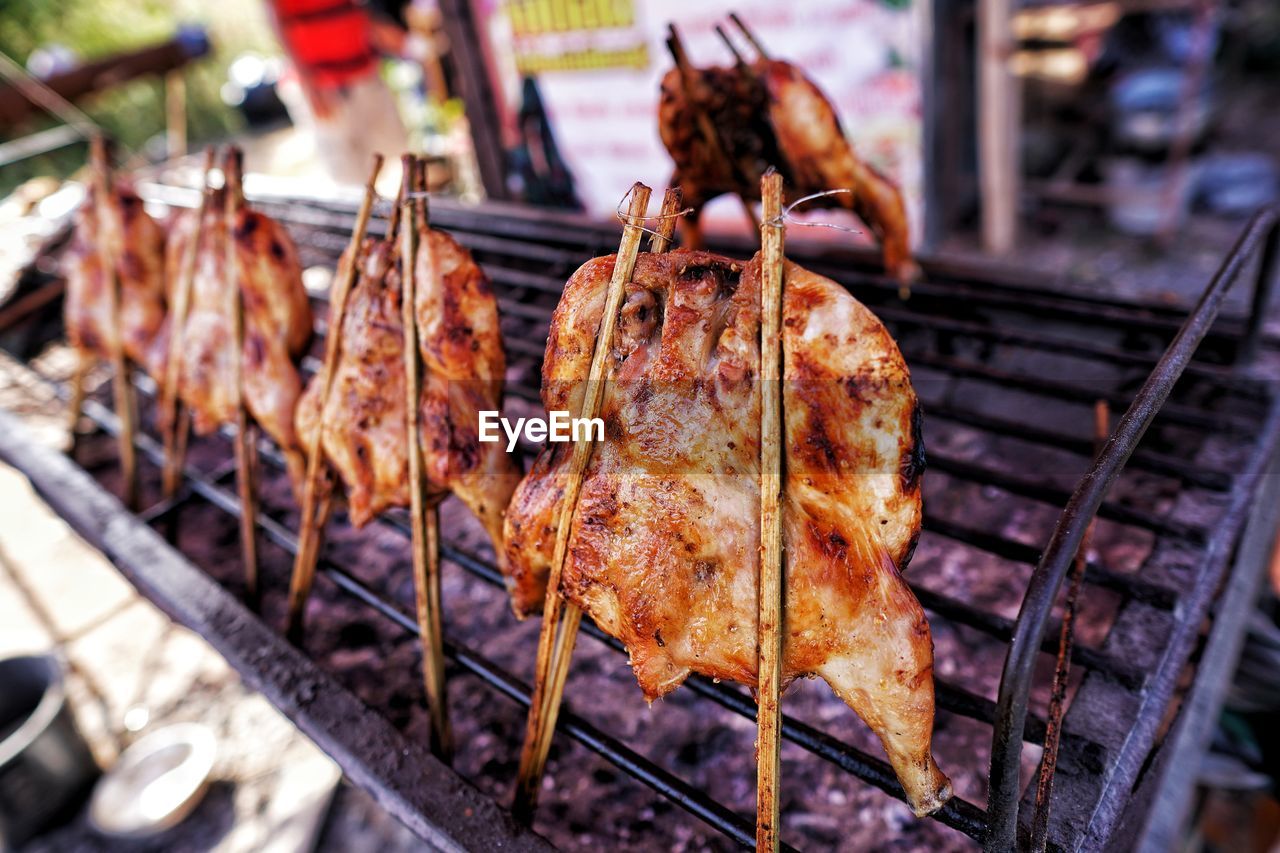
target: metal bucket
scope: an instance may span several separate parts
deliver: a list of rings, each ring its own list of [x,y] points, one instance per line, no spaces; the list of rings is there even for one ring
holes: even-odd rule
[[[20,844],[80,806],[100,771],[87,745],[77,729],[67,703],[59,662],[51,656],[27,656],[0,660],[0,851]]]

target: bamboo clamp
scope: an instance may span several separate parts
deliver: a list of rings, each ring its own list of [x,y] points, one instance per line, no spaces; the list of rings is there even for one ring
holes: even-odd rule
[[[417,264],[420,251],[431,252],[430,243],[419,247],[419,228],[425,235],[428,225],[425,186],[425,165],[412,155],[402,156],[401,214],[403,221],[401,232],[402,322],[404,333],[405,402],[410,494],[410,512],[416,609],[423,655],[423,677],[431,722],[433,751],[445,761],[451,760],[453,745],[444,674],[438,502],[428,506],[427,481],[419,423],[419,413],[424,367],[419,347],[416,312],[417,292]]]
[[[207,146],[203,163],[201,200],[196,210],[196,226],[182,256],[170,314],[170,335],[161,393],[160,425],[163,430],[164,464],[162,479],[162,495],[164,500],[172,500],[177,492],[185,459],[190,423],[190,411],[179,401],[179,387],[181,382],[183,347],[203,224],[213,196],[210,179],[215,159],[214,146]]]
[[[535,672],[534,687],[512,811],[519,821],[529,822],[535,809],[582,614],[578,607],[562,598],[559,589],[574,513],[592,451],[591,442],[575,443],[561,505],[545,601]],[[603,399],[605,368],[627,283],[631,280],[643,233],[651,189],[637,181],[629,194],[631,200],[591,360],[580,417],[597,417]],[[679,189],[670,187],[665,193],[659,223],[651,239],[650,250],[657,254],[669,249],[682,202]]]
[[[240,538],[247,602],[256,610],[259,600],[259,587],[256,526],[257,510],[256,476],[257,470],[256,427],[248,411],[244,393],[243,358],[245,335],[245,316],[239,276],[236,240],[236,224],[244,204],[242,181],[242,152],[236,146],[228,146],[224,156],[224,239],[227,309],[231,321],[233,358],[231,389],[236,421],[235,454],[237,469],[237,487],[241,513]]]
[[[316,379],[320,392],[319,407],[320,417],[315,440],[306,450],[307,455],[303,493],[303,504],[295,559],[290,584],[286,633],[291,642],[301,643],[305,626],[304,614],[312,586],[326,525],[332,505],[333,482],[323,451],[324,418],[336,370],[347,300],[357,278],[361,251],[376,197],[375,184],[383,163],[382,154],[375,154],[350,241],[332,285],[329,302],[328,333],[326,338],[324,360]],[[388,238],[393,240],[393,233],[389,231]]]
[[[114,374],[113,387],[115,411],[119,424],[118,439],[121,464],[123,501],[130,510],[138,510],[139,500],[135,441],[135,422],[133,394],[128,361],[125,351],[122,312],[123,293],[119,276],[117,247],[121,245],[125,236],[123,219],[116,215],[116,206],[112,202],[112,184],[105,140],[100,134],[91,139],[91,167],[94,190],[95,214],[98,226],[98,261],[106,279],[110,321],[113,331],[109,336],[110,358]],[[79,353],[80,363],[73,378],[71,421],[73,429],[79,418],[84,398],[84,384],[88,367],[86,354]]]

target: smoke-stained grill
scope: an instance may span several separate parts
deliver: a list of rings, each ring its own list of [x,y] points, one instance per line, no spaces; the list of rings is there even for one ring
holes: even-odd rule
[[[1258,309],[1247,319],[1214,319],[1230,286],[1261,256],[1276,258],[1276,213],[1256,217],[1189,318],[1175,309],[1045,292],[1000,271],[942,261],[924,263],[926,275],[907,302],[897,301],[897,284],[860,256],[790,250],[791,257],[851,288],[895,332],[925,407],[930,474],[926,476],[925,533],[908,577],[938,636],[938,706],[959,730],[978,726],[997,759],[989,805],[980,807],[986,755],[967,755],[968,775],[936,820],[993,849],[1007,849],[1030,820],[1038,745],[1044,741],[1043,699],[1057,639],[1053,602],[1079,537],[1098,507],[1098,553],[1086,571],[1071,693],[1055,784],[1049,840],[1058,849],[1128,848],[1150,835],[1146,820],[1189,786],[1165,772],[1202,749],[1202,732],[1229,673],[1189,664],[1193,657],[1231,663],[1277,506],[1274,468],[1280,421],[1274,382],[1280,350],[1272,339],[1256,344]],[[550,315],[566,277],[585,259],[611,251],[617,229],[570,217],[502,207],[469,208],[434,202],[431,219],[474,253],[496,286],[509,355],[508,402],[514,409],[537,407],[537,368]],[[753,843],[752,822],[568,708],[559,730],[742,845]],[[255,206],[289,226],[306,263],[333,264],[351,229],[354,205],[259,197]],[[785,740],[901,799],[902,792],[883,759],[792,717],[784,725]],[[446,635],[451,663],[506,697],[528,704],[528,685],[466,644]],[[219,472],[191,471],[177,503],[152,507],[143,517],[158,522],[182,503],[211,505],[234,516],[239,503]],[[339,589],[411,633],[416,627],[398,605],[360,579],[358,570],[329,560],[321,571]],[[1092,405],[1100,397],[1122,418],[1103,456],[1074,490],[1091,457]],[[735,714],[753,717],[755,703],[739,689],[694,677],[692,691]],[[502,588],[495,565],[448,540],[444,559]],[[280,518],[263,513],[261,524],[268,540],[288,551],[295,538]],[[319,733],[321,744],[340,757],[358,748],[359,733]],[[195,203],[184,192],[144,185],[143,195],[180,204]],[[143,435],[139,445],[144,461],[160,462],[157,442]],[[100,404],[85,412],[109,432],[116,422]],[[397,780],[364,773],[363,785],[393,791]],[[279,455],[264,451],[274,478],[284,481]],[[783,838],[798,840],[783,810]],[[380,524],[404,532],[403,522],[393,516]],[[587,625],[588,633],[615,649],[618,645]],[[576,704],[572,675],[566,693],[570,709]],[[396,814],[410,807],[386,797]],[[1012,653],[1001,683],[999,661]],[[1037,662],[1047,665],[1030,689]],[[1210,630],[1201,629],[1216,604]]]

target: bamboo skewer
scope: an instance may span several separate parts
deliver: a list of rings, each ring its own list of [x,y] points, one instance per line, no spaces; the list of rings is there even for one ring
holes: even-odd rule
[[[769,55],[762,43],[753,32],[739,16],[735,12],[731,12],[727,15],[756,51],[760,59],[768,59]]]
[[[659,219],[658,226],[650,238],[649,252],[655,254],[662,254],[669,250],[680,211],[680,206],[682,202],[682,191],[677,187],[670,187],[665,191]]]
[[[135,442],[135,424],[132,388],[124,345],[124,331],[122,321],[122,291],[117,264],[119,259],[116,250],[125,237],[123,219],[115,216],[111,196],[112,189],[105,139],[96,134],[91,141],[91,157],[95,196],[95,209],[98,226],[98,260],[106,278],[112,333],[109,337],[110,357],[114,373],[113,388],[116,415],[119,421],[119,449],[121,461],[124,503],[132,510],[138,508],[138,486]],[[73,424],[78,420],[84,397],[83,387],[84,377],[80,375],[76,384],[80,386],[78,393],[73,388]]]
[[[757,850],[771,851],[779,848],[780,691],[782,677],[784,602],[784,577],[781,502],[783,490],[783,438],[782,389],[783,361],[781,331],[785,229],[781,220],[782,176],[771,168],[761,179],[763,203],[761,297],[761,507],[758,633]]]
[[[1051,798],[1061,735],[1074,635],[1074,624],[1080,592],[1096,525],[1096,516],[1089,521],[1074,559],[1069,578],[1060,631],[1059,646],[1047,717],[1043,752],[1035,799],[1035,810],[1032,816],[1031,842],[1029,850],[1044,852],[1047,848]],[[1095,456],[1101,453],[1110,434],[1110,411],[1106,400],[1097,400],[1094,410],[1094,448]]]
[[[232,330],[232,395],[236,412],[235,452],[237,468],[237,486],[241,509],[241,545],[247,600],[256,609],[259,594],[256,528],[257,503],[256,488],[256,429],[248,413],[244,396],[243,369],[243,354],[245,334],[244,308],[239,279],[235,227],[238,214],[243,204],[242,171],[242,151],[230,145],[225,153],[223,167],[225,195],[224,217],[226,281],[228,308]]]
[[[572,522],[586,469],[593,449],[590,442],[575,442],[561,505],[549,576],[535,670],[535,679],[513,808],[516,819],[528,822],[532,817],[557,719],[568,668],[582,615],[578,607],[562,599],[559,588]],[[651,189],[637,181],[630,193],[631,201],[607,294],[590,366],[579,418],[596,418],[602,403],[605,367],[626,288],[633,273],[651,193]],[[658,238],[668,245],[675,218],[661,220]]]
[[[742,71],[749,71],[749,67],[735,45],[729,37],[722,25],[716,24],[714,28],[715,32],[733,56],[735,61],[735,65]]]
[[[375,184],[383,163],[383,156],[375,153],[371,171],[344,260],[333,283],[330,296],[329,332],[326,339],[324,361],[317,380],[320,384],[320,421],[315,442],[308,448],[298,543],[290,584],[286,633],[291,641],[299,642],[303,636],[305,607],[309,597],[330,508],[333,483],[327,472],[323,449],[324,415],[331,392],[339,351],[347,299],[357,277],[360,255],[376,195]]]
[[[88,353],[76,346],[73,353],[75,361],[70,379],[70,389],[68,405],[68,428],[70,440],[70,452],[74,452],[78,426],[82,413],[86,392],[85,384],[92,365],[92,360]]]
[[[181,360],[202,228],[213,195],[210,185],[210,173],[213,169],[215,153],[213,146],[208,146],[205,151],[201,202],[196,211],[196,228],[183,256],[175,291],[170,324],[170,336],[162,388],[160,420],[164,433],[165,461],[162,480],[162,493],[165,500],[173,498],[180,484],[189,427],[189,411],[184,405],[180,415],[178,394],[181,377]]]
[[[404,155],[402,180],[401,275],[403,290],[401,304],[404,341],[405,392],[413,566],[415,581],[415,600],[423,657],[423,676],[431,722],[433,750],[445,761],[451,760],[453,745],[445,690],[439,556],[439,528],[438,505],[427,507],[427,478],[419,428],[419,410],[423,380],[423,365],[418,343],[416,309],[416,268],[419,227],[426,228],[428,212],[425,201],[425,174],[422,166],[413,155]]]

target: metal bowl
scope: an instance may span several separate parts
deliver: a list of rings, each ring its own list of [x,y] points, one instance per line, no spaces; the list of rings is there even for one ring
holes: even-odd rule
[[[216,757],[216,741],[211,731],[203,725],[187,723],[168,726],[150,733],[124,751],[114,766],[99,780],[90,802],[89,819],[92,826],[102,834],[125,838],[142,838],[157,834],[177,825],[193,811],[206,792]]]

